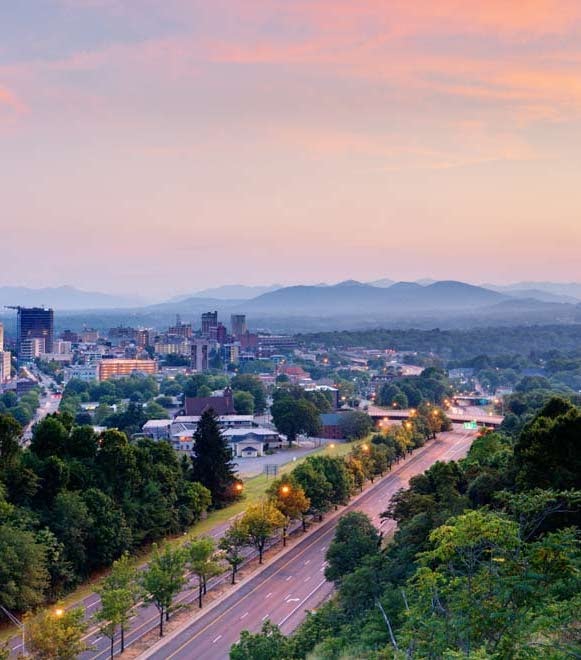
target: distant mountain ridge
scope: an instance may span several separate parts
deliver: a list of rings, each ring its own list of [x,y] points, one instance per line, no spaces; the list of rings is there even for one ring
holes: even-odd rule
[[[126,307],[133,307],[145,304],[144,300],[137,297],[126,296],[84,291],[71,286],[64,285],[57,287],[33,288],[18,286],[0,286],[0,307],[9,306],[42,306],[65,310],[102,309],[110,309]]]

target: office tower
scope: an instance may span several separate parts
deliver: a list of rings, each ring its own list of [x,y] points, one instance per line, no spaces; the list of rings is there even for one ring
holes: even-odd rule
[[[220,322],[218,322],[217,326],[210,328],[210,332],[209,336],[211,340],[216,342],[220,344],[225,344],[227,337],[227,331],[225,326]]]
[[[236,337],[240,337],[247,332],[246,315],[242,314],[231,314],[231,332],[232,336]]]
[[[195,339],[192,343],[191,352],[191,358],[192,368],[198,372],[202,372],[208,370],[208,361],[210,350],[210,346],[208,342],[204,340]]]
[[[0,384],[3,384],[9,381],[11,377],[11,353],[7,351],[0,351]]]
[[[202,314],[201,319],[201,332],[204,337],[210,337],[211,328],[215,328],[218,324],[218,311],[208,312]]]
[[[18,357],[19,363],[29,363],[42,356],[42,354],[46,353],[45,346],[45,340],[42,338],[29,338],[21,341]]]
[[[0,351],[1,353],[4,349],[4,328],[2,323],[0,323]]]
[[[27,340],[36,339],[44,340],[43,352],[52,353],[53,349],[54,325],[54,313],[52,309],[48,309],[36,307],[32,308],[17,307],[17,352],[19,361],[23,359],[21,355],[22,346]],[[38,350],[38,345],[33,342],[34,346],[34,350]],[[31,350],[29,345],[26,350]]]

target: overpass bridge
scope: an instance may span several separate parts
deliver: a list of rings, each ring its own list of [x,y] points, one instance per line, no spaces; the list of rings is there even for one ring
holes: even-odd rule
[[[478,426],[496,428],[500,426],[504,418],[503,416],[483,413],[475,415],[468,413],[453,413],[446,411],[447,416],[453,423],[464,423],[475,422]],[[377,406],[369,406],[367,412],[373,418],[376,423],[387,420],[398,421],[413,418],[414,414],[411,409],[399,410],[394,410]]]

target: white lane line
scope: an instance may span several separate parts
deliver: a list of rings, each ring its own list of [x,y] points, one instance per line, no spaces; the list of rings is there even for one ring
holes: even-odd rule
[[[311,560],[309,559],[304,561],[304,565],[308,565],[309,564]]]
[[[221,633],[220,635],[219,635],[214,639],[212,643],[214,644],[219,641],[222,637]]]
[[[311,576],[307,576],[304,580],[304,582],[308,582],[311,578]]]
[[[262,617],[262,621],[267,620],[265,619],[269,618],[269,614],[267,614]]]
[[[286,579],[287,582],[291,580],[293,576],[288,576]]]
[[[286,602],[286,603],[299,602],[300,600],[300,598],[289,598]]]
[[[246,612],[242,615],[240,616],[240,620],[241,620],[248,616],[249,612],[248,611]]]
[[[272,592],[269,592],[265,597],[265,599],[267,599],[272,596]]]
[[[308,599],[319,589],[328,581],[323,580],[297,605],[293,608],[294,609],[280,621],[278,625],[280,626],[284,624]]]
[[[98,643],[99,642],[104,638],[101,636],[99,637],[95,639],[94,638],[94,643]]]

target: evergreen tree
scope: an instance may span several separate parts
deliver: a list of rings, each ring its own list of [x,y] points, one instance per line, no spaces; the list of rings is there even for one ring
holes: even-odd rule
[[[199,482],[210,491],[214,505],[218,506],[239,496],[237,487],[239,483],[235,476],[235,470],[232,461],[232,453],[220,429],[218,418],[213,410],[209,410],[203,413],[194,436],[194,455],[192,459],[193,467],[191,477],[194,482]]]

